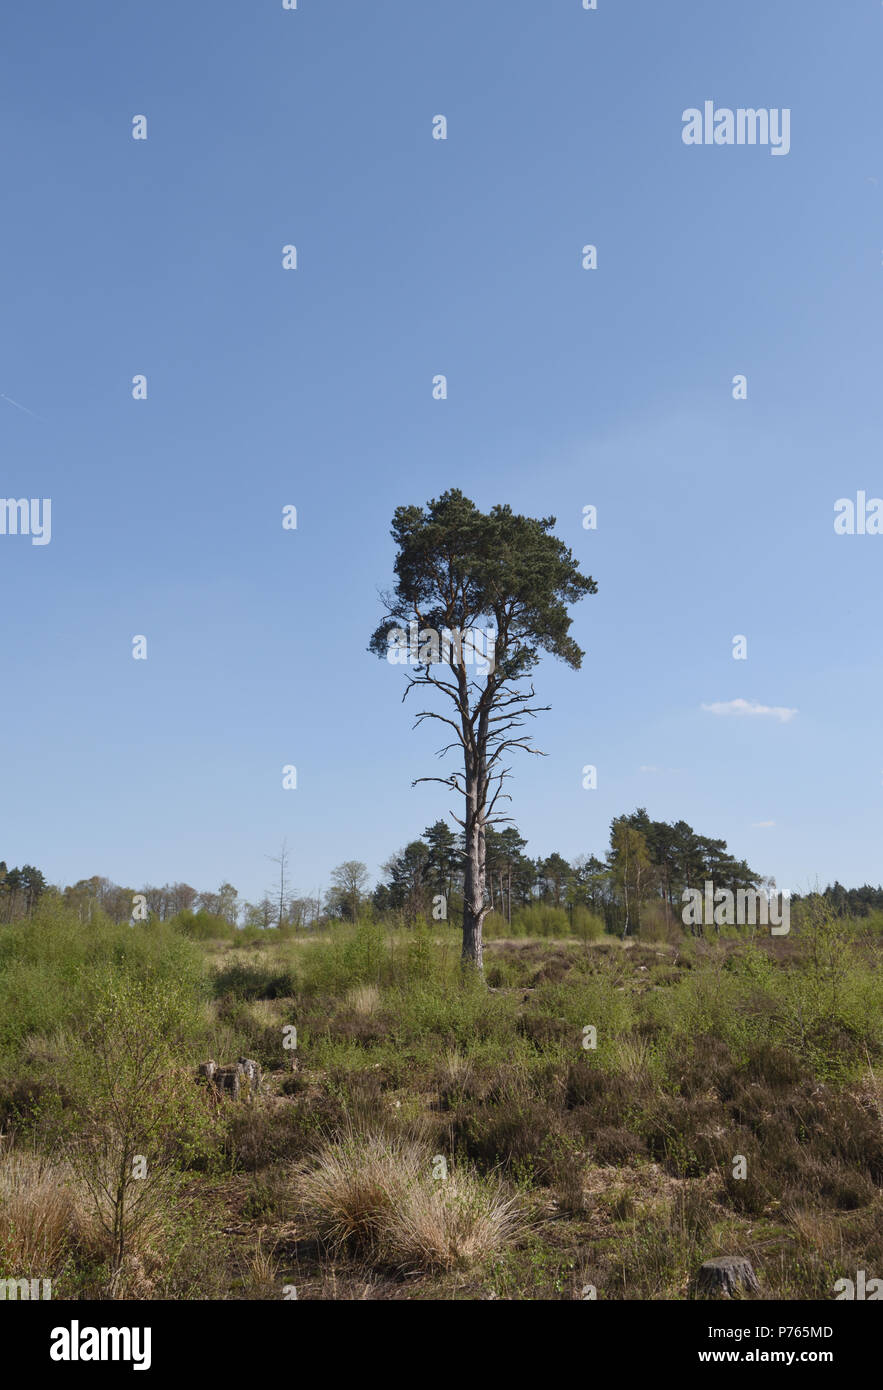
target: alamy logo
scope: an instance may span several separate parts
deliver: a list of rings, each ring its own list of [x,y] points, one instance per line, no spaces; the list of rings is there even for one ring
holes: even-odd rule
[[[132,1361],[134,1371],[149,1369],[151,1364],[151,1328],[81,1327],[78,1320],[72,1320],[69,1328],[60,1326],[51,1330],[50,1358],[55,1361]]]
[[[456,666],[474,664],[481,673],[494,670],[494,660],[496,633],[473,628],[462,630],[419,628],[417,621],[411,621],[407,633],[402,627],[392,627],[387,634],[387,660],[392,664],[409,664],[415,666],[428,666],[443,663]]]
[[[868,498],[864,490],[858,490],[855,503],[849,498],[840,498],[835,503],[834,532],[840,535],[883,535],[883,499],[874,497]]]
[[[761,925],[769,925],[771,935],[785,935],[790,933],[790,902],[787,893],[772,893],[769,897],[752,890],[739,890],[735,893],[725,888],[714,889],[713,881],[705,881],[704,894],[698,889],[685,888],[682,894],[683,909],[682,920],[686,926]]]
[[[52,1296],[52,1278],[39,1279],[15,1278],[0,1279],[0,1300],[21,1301],[38,1301],[41,1297],[41,1291],[40,1287],[42,1282],[42,1299],[50,1300]]]
[[[867,1278],[866,1271],[858,1270],[855,1281],[849,1278],[839,1279],[834,1285],[834,1291],[836,1295],[836,1301],[883,1301],[883,1280],[876,1278]]]
[[[46,498],[42,499],[43,516],[41,521],[40,513],[41,499],[36,498],[6,499],[0,498],[0,535],[31,535],[33,545],[47,545],[51,539],[51,499]]]
[[[706,100],[703,109],[689,108],[683,111],[682,142],[687,145],[768,145],[772,155],[787,155],[790,150],[790,109],[715,108],[713,101]]]

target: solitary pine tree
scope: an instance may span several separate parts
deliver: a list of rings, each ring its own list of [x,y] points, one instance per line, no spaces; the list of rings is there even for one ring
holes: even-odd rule
[[[398,547],[395,590],[383,596],[387,613],[373,634],[368,650],[385,658],[406,629],[417,638],[409,650],[411,669],[404,698],[417,686],[431,686],[452,704],[447,713],[420,709],[414,727],[430,717],[447,725],[456,735],[438,754],[460,749],[464,770],[416,781],[439,781],[457,791],[465,801],[464,818],[453,817],[463,827],[465,844],[463,934],[463,961],[482,970],[482,926],[486,911],[486,826],[510,818],[494,812],[510,769],[503,761],[514,748],[536,753],[527,735],[519,732],[526,719],[550,707],[533,705],[534,688],[522,686],[544,650],[578,670],[584,654],[569,635],[571,620],[566,607],[598,589],[592,578],[581,574],[570,550],[551,533],[556,518],[533,519],[514,514],[509,506],[495,506],[485,515],[456,488],[423,507],[409,506],[396,509],[391,533]],[[491,663],[483,660],[474,635],[483,623],[496,634]],[[444,640],[445,633],[458,635],[460,640]]]

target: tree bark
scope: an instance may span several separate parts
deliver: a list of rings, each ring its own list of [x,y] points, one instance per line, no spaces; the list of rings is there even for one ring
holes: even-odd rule
[[[464,880],[463,928],[462,962],[480,972],[483,968],[482,925],[486,914],[485,897],[485,837],[482,811],[479,774],[471,759],[467,758],[465,782],[466,794],[466,854]]]

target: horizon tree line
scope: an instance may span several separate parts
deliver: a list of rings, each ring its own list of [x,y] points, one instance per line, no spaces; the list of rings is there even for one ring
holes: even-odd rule
[[[216,891],[200,891],[184,882],[132,889],[97,874],[66,887],[50,886],[43,873],[32,865],[10,868],[0,860],[0,924],[31,917],[42,899],[54,897],[73,908],[85,925],[100,911],[117,923],[131,920],[135,895],[143,895],[150,919],[161,921],[197,917],[239,928],[312,930],[335,921],[356,922],[368,917],[411,928],[421,919],[462,925],[465,838],[440,819],[382,864],[380,880],[372,887],[369,869],[361,860],[345,860],[331,871],[329,889],[305,897],[278,887],[254,904],[242,898],[233,884],[224,881]],[[661,913],[666,922],[681,921],[681,894],[685,888],[700,888],[707,878],[723,889],[764,891],[774,883],[728,852],[726,841],[698,834],[686,821],[653,821],[644,808],[611,820],[609,844],[603,858],[586,852],[569,860],[559,852],[531,857],[526,840],[515,825],[486,831],[486,908],[509,923],[519,910],[542,904],[572,913],[579,907],[600,918],[608,931],[628,934],[638,930],[647,912]],[[863,917],[883,910],[883,885],[848,888],[836,881],[812,895],[791,894],[792,903],[818,896],[836,917]]]

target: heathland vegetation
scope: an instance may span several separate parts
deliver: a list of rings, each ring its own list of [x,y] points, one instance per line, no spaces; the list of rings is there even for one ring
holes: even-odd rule
[[[720,1253],[749,1256],[765,1297],[831,1298],[836,1280],[883,1264],[883,912],[838,916],[839,893],[812,894],[793,904],[790,934],[776,938],[756,926],[691,933],[663,906],[637,912],[628,938],[622,938],[621,916],[573,903],[550,869],[528,904],[496,898],[482,976],[461,966],[459,924],[409,914],[407,894],[388,918],[364,895],[349,919],[238,928],[204,909],[116,922],[95,897],[45,892],[31,910],[0,926],[0,1277],[52,1278],[53,1297],[283,1298],[298,1297],[524,1297],[671,1298],[688,1296],[698,1264]],[[264,1092],[250,1102],[220,1099],[194,1080],[199,1062],[254,1057],[265,1071]]]

